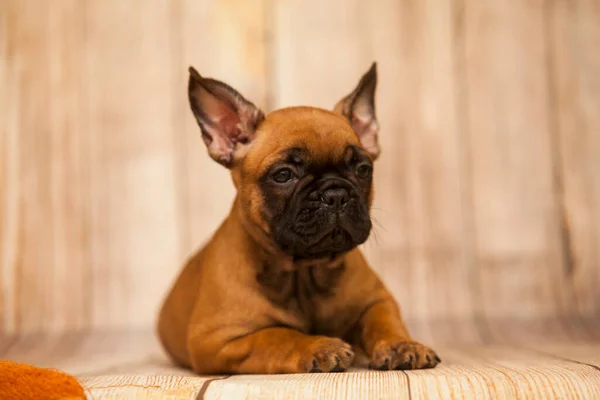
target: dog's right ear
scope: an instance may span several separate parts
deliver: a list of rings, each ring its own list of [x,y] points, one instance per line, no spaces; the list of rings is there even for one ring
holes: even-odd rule
[[[190,106],[202,132],[202,137],[207,147],[210,156],[216,161],[229,168],[233,165],[236,159],[242,157],[245,151],[254,139],[257,126],[264,118],[263,112],[227,84],[213,79],[203,77],[191,66],[189,72],[188,94]]]

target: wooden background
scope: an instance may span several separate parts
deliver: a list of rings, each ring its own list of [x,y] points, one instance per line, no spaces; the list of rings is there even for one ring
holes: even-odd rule
[[[0,334],[145,327],[152,325],[161,299],[188,255],[207,239],[228,211],[234,192],[227,171],[209,159],[186,101],[187,66],[191,64],[206,75],[226,81],[266,110],[301,103],[329,108],[355,85],[374,59],[379,63],[380,82],[377,101],[383,154],[376,166],[376,231],[365,247],[369,259],[399,300],[410,324],[436,330],[435,321],[459,321],[461,338],[475,337],[504,321],[561,321],[562,327],[600,318],[600,0],[380,0],[368,4],[363,0],[157,0],[153,1],[91,0],[0,0]]]

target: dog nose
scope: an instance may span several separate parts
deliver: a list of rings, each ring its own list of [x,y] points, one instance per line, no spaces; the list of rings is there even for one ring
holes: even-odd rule
[[[322,201],[329,206],[339,209],[347,203],[349,199],[349,194],[347,190],[343,188],[332,188],[325,190],[322,194]]]

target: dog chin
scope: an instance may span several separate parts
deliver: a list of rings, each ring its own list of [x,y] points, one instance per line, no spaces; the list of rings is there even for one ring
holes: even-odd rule
[[[333,257],[351,250],[365,242],[369,235],[370,228],[365,231],[352,232],[339,226],[335,226],[324,234],[316,235],[316,238],[308,238],[297,235],[285,235],[289,238],[291,236],[296,236],[296,239],[289,241],[289,246],[285,243],[280,243],[280,247],[287,253],[297,259],[317,259]]]

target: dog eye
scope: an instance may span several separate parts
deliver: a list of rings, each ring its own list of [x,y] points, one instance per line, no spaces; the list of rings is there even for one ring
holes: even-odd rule
[[[273,180],[278,183],[285,183],[289,181],[293,178],[294,174],[290,168],[282,168],[278,170],[272,175]]]
[[[361,164],[357,167],[356,171],[356,175],[360,178],[367,178],[371,175],[372,171],[372,167],[368,164],[364,163],[366,164]]]

